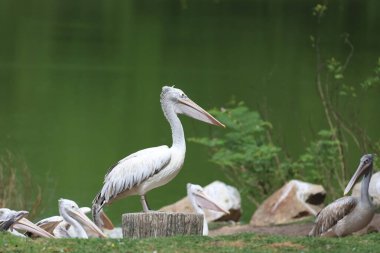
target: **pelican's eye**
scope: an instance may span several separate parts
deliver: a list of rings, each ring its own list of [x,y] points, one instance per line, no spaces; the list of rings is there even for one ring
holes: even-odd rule
[[[73,205],[70,207],[74,209],[76,207]]]
[[[185,98],[186,96],[183,92],[181,95],[181,98]]]

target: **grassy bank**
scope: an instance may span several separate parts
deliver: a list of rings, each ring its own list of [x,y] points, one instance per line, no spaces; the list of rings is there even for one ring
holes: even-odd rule
[[[0,233],[0,253],[11,252],[99,252],[105,252],[109,253],[116,252],[187,252],[291,252],[362,252],[380,252],[379,234],[371,234],[363,236],[353,236],[342,238],[318,238],[296,237],[271,236],[254,234],[245,234],[226,236],[212,237],[178,237],[153,239],[133,240],[122,239],[118,240],[114,239],[109,239],[105,240],[97,239],[82,240],[76,239],[41,239],[35,240],[19,238],[5,233]]]

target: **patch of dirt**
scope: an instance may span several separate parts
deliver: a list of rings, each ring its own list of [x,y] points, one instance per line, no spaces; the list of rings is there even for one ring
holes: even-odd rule
[[[243,241],[238,240],[236,241],[220,241],[212,242],[213,247],[214,246],[221,247],[231,247],[238,248],[242,248],[247,244]]]
[[[300,250],[304,249],[305,247],[303,245],[290,242],[281,242],[277,243],[274,243],[266,245],[267,248],[284,248],[284,247],[297,249]]]
[[[233,234],[250,232],[262,234],[278,235],[299,236],[307,236],[311,229],[313,224],[290,224],[288,225],[268,226],[258,227],[250,225],[242,225],[226,226],[215,230],[211,230],[209,233],[210,236],[227,235]]]
[[[242,233],[246,233],[248,232],[262,234],[275,235],[298,236],[307,236],[311,229],[312,229],[313,223],[297,223],[295,224],[291,224],[271,226],[263,226],[261,227],[249,225],[231,225],[222,227],[214,230],[210,230],[209,233],[210,236],[226,235]],[[376,232],[380,231],[380,214],[375,214],[374,218],[369,225],[365,228],[355,233],[360,235],[365,234],[371,232]]]

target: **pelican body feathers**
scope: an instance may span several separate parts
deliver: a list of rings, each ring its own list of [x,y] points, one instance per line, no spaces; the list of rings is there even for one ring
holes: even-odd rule
[[[362,157],[359,165],[355,173],[348,184],[345,190],[346,195],[352,188],[355,182],[363,175],[360,197],[346,196],[338,199],[321,210],[317,216],[315,223],[309,234],[311,236],[324,236],[333,237],[337,236],[339,237],[348,235],[358,231],[367,226],[371,221],[375,213],[375,209],[370,199],[368,191],[370,179],[372,175],[373,163],[373,157],[370,153]]]

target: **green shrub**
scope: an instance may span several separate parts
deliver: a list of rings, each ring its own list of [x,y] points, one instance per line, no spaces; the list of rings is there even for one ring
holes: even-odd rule
[[[211,161],[219,166],[230,181],[237,186],[243,195],[256,205],[260,203],[262,199],[270,193],[286,180],[286,176],[280,167],[278,156],[281,152],[281,148],[272,144],[269,135],[269,130],[273,127],[270,123],[263,120],[258,112],[249,110],[242,102],[237,104],[232,104],[232,107],[219,110],[214,109],[210,111],[227,126],[225,130],[215,132],[215,136],[202,138],[192,138],[189,140],[209,147],[211,152]]]
[[[190,141],[201,144],[209,148],[211,155],[211,161],[217,165],[233,185],[237,186],[242,195],[244,201],[248,200],[249,204],[253,204],[257,207],[262,201],[289,180],[296,179],[322,185],[326,188],[330,199],[334,199],[340,197],[350,176],[345,174],[344,166],[339,158],[341,149],[347,145],[337,140],[335,130],[322,130],[318,132],[317,139],[312,141],[306,149],[304,153],[297,158],[288,157],[282,148],[272,142],[271,131],[273,126],[270,122],[263,120],[258,112],[250,110],[244,103],[231,103],[228,108],[209,110],[226,125],[226,129],[213,131],[212,136],[200,138],[190,138]]]

